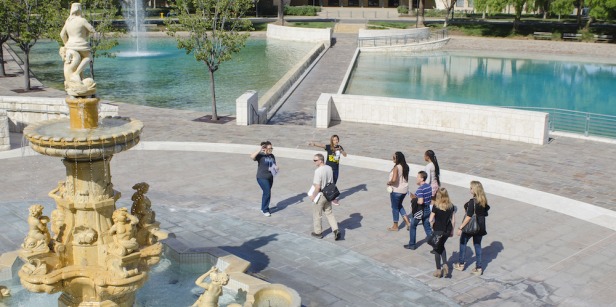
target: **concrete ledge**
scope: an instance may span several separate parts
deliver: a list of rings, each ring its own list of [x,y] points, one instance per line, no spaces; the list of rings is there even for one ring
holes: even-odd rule
[[[425,28],[403,29],[392,29],[382,30],[360,29],[357,37],[362,38],[379,37],[407,35],[411,38],[426,39],[430,37],[430,28],[424,27]]]
[[[9,121],[6,110],[0,109],[0,151],[10,150],[10,140]]]
[[[319,29],[281,26],[272,24],[268,24],[267,31],[267,38],[271,38],[275,39],[296,41],[317,42],[324,42],[329,49],[333,32],[333,28]]]
[[[68,106],[66,105],[65,98],[23,97],[25,96],[0,96],[0,110],[5,110],[9,120],[9,128],[10,132],[23,132],[23,128],[32,123],[51,119],[64,118],[68,117]],[[103,102],[99,104],[99,117],[118,116],[118,106]]]
[[[449,37],[438,40],[428,41],[425,42],[401,45],[376,46],[364,47],[358,48],[363,52],[397,53],[404,52],[415,52],[430,51],[437,50],[442,48],[449,42],[450,38]]]
[[[317,128],[324,128],[331,120],[390,125],[441,131],[542,145],[547,144],[549,135],[548,118],[548,113],[475,105],[411,99],[390,98],[386,97],[332,94],[322,94],[321,98],[317,102]],[[330,95],[330,99],[322,95]]]
[[[326,49],[325,44],[320,43],[309,51],[309,53],[305,56],[284,75],[275,85],[262,96],[259,99],[259,114],[261,118],[261,109],[265,109],[265,113],[267,113],[267,120],[274,115],[277,110],[281,105],[277,103],[294,85],[297,81],[301,79],[312,65]]]

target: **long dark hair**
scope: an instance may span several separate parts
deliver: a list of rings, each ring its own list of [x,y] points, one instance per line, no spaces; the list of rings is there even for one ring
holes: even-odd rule
[[[440,187],[440,169],[435,153],[431,150],[427,150],[425,153],[425,154],[435,166],[435,173],[437,182]]]
[[[396,161],[396,165],[401,165],[403,169],[403,175],[404,179],[408,181],[409,167],[405,159],[405,158],[404,154],[398,151],[399,152],[395,152]]]

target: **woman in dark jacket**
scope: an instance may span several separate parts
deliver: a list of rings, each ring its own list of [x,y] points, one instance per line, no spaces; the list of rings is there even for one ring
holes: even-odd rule
[[[465,269],[465,259],[466,244],[472,236],[476,257],[476,263],[475,268],[470,272],[475,275],[480,275],[483,273],[482,264],[482,256],[481,241],[483,236],[487,234],[486,228],[485,217],[488,216],[488,211],[490,207],[487,202],[487,199],[482,184],[478,181],[472,181],[470,185],[470,189],[473,196],[464,206],[465,210],[465,216],[459,227],[458,232],[460,239],[459,262],[454,264],[454,269],[461,271]],[[473,235],[465,234],[462,230],[470,220],[475,213],[480,230],[478,234]]]

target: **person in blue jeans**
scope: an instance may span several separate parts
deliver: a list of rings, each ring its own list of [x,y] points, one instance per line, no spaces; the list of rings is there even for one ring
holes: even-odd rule
[[[430,184],[426,183],[427,174],[424,170],[417,173],[416,182],[418,186],[419,186],[415,194],[411,193],[411,203],[412,215],[410,231],[410,236],[409,243],[403,248],[414,250],[416,249],[416,230],[419,223],[421,221],[427,237],[428,237],[432,234],[432,230],[430,226],[429,219],[431,212],[430,206],[432,199],[432,189]]]
[[[458,229],[458,236],[460,236],[459,258],[457,263],[454,264],[454,269],[461,271],[465,270],[465,254],[468,241],[472,238],[476,256],[475,268],[470,272],[474,275],[483,275],[482,258],[482,253],[481,242],[483,237],[487,234],[485,218],[488,214],[490,208],[482,184],[478,181],[471,181],[470,186],[472,197],[464,206],[465,214],[463,220]],[[469,223],[473,215],[476,215],[477,221],[480,229],[479,233],[472,235],[463,232],[463,228]]]
[[[271,198],[271,191],[273,184],[273,180],[275,175],[279,169],[275,157],[272,153],[273,149],[272,143],[268,141],[261,142],[261,148],[257,151],[251,154],[251,159],[258,162],[258,165],[256,177],[257,181],[263,192],[262,197],[261,210],[264,216],[268,217],[271,215],[269,206]]]

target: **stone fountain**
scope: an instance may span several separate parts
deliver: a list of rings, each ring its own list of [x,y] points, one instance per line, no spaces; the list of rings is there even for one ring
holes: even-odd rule
[[[74,3],[61,35],[65,43],[60,52],[64,62],[65,85],[70,118],[45,121],[28,126],[24,131],[24,137],[28,139],[32,148],[41,154],[61,158],[66,168],[66,178],[48,194],[58,205],[49,218],[42,215],[43,207],[39,205],[31,205],[28,219],[29,231],[19,255],[25,263],[18,273],[23,286],[30,291],[51,293],[62,292],[58,306],[133,306],[135,293],[146,281],[149,267],[159,262],[163,245],[157,240],[166,238],[166,233],[159,228],[146,195],[148,188],[147,183],[138,183],[133,187],[136,191],[132,198],[134,202],[130,212],[125,208],[116,208],[116,202],[122,195],[112,187],[110,161],[114,154],[130,149],[139,142],[143,126],[142,122],[128,118],[118,117],[99,119],[98,114],[99,99],[95,97],[96,85],[91,78],[83,78],[83,70],[91,58],[86,37],[95,30],[81,15],[81,4]]]

